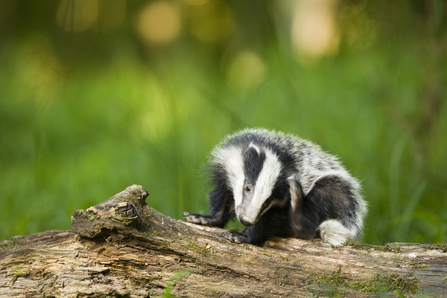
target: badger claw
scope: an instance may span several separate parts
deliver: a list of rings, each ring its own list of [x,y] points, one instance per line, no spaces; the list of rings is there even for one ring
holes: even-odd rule
[[[239,243],[249,243],[244,235],[238,232],[225,231],[221,233],[220,232],[219,236],[224,238],[230,241],[230,242]]]
[[[210,221],[211,218],[209,216],[205,215],[196,214],[187,212],[183,212],[183,214],[185,217],[186,221],[189,221],[187,222],[203,225],[212,225],[212,223]]]

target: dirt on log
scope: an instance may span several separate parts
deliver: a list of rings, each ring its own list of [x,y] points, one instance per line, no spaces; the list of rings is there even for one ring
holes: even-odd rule
[[[27,236],[19,236],[0,243],[0,297],[158,297],[272,297],[397,297],[395,290],[406,297],[447,297],[447,245],[428,245],[396,243],[379,246],[351,243],[344,247],[334,248],[318,240],[306,241],[295,239],[276,239],[269,241],[262,247],[252,245],[231,243],[219,236],[223,229],[198,226],[165,216],[146,204],[147,191],[142,186],[132,185],[122,192],[93,207],[75,212],[72,216],[72,231],[47,231]]]

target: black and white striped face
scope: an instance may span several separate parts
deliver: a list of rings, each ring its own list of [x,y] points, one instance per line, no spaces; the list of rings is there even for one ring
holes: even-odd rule
[[[228,176],[228,182],[233,191],[236,215],[240,222],[246,226],[250,226],[256,223],[259,219],[273,204],[277,203],[275,199],[271,197],[282,168],[277,156],[269,149],[250,143],[247,147],[231,146],[223,148],[217,148],[213,153],[215,162],[223,166]]]

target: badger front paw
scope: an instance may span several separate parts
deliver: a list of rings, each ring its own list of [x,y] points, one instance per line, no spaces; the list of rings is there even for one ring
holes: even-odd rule
[[[204,215],[191,213],[187,212],[183,212],[183,214],[187,222],[203,225],[213,226],[213,218],[212,218],[208,215]]]
[[[220,232],[219,236],[224,238],[232,242],[239,243],[250,243],[250,239],[249,239],[243,234],[239,232],[233,231],[225,231],[221,233]]]

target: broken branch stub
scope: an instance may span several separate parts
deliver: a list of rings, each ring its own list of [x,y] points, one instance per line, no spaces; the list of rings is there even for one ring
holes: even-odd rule
[[[146,189],[138,185],[132,185],[123,191],[100,203],[85,210],[76,210],[71,217],[71,226],[74,232],[84,237],[93,238],[98,236],[103,232],[107,230],[135,230],[135,232],[144,232],[149,229],[150,221],[146,220],[150,213],[149,208],[145,201],[146,198],[149,194]]]
[[[146,238],[156,236],[162,236],[167,239],[172,238],[178,239],[187,237],[204,235],[204,231],[198,229],[192,228],[184,222],[173,219],[159,212],[147,204],[145,200],[149,196],[149,192],[143,187],[139,185],[133,185],[128,187],[123,191],[100,203],[85,210],[78,210],[74,212],[71,218],[71,226],[74,232],[83,237],[90,238],[94,238],[103,235],[107,235],[112,231],[127,235]],[[217,237],[214,233],[207,233],[207,237]]]

